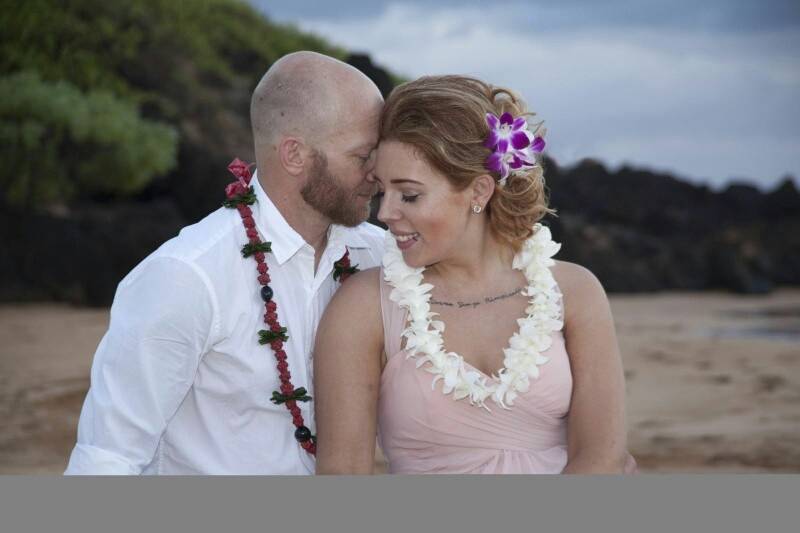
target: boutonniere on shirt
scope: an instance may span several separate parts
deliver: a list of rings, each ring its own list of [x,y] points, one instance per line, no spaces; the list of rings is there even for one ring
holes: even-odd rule
[[[349,256],[349,250],[346,249],[345,253],[342,258],[335,262],[334,263],[333,280],[338,280],[342,283],[350,276],[359,271],[358,265],[351,266]]]
[[[263,345],[269,345],[275,356],[281,384],[280,391],[273,391],[271,401],[276,404],[284,404],[291,414],[293,423],[296,427],[295,437],[302,448],[312,455],[316,454],[316,438],[305,424],[298,401],[306,402],[312,399],[303,387],[295,388],[291,381],[286,352],[282,346],[289,340],[288,329],[280,324],[277,312],[277,304],[273,299],[274,293],[269,284],[271,280],[265,254],[271,253],[271,242],[262,241],[258,233],[250,206],[257,202],[254,189],[250,184],[252,177],[249,164],[236,158],[229,164],[228,169],[236,179],[225,188],[226,200],[222,203],[225,207],[237,210],[241,217],[248,241],[241,249],[241,253],[244,258],[252,257],[256,261],[257,279],[261,286],[260,295],[265,304],[264,322],[269,328],[258,331],[258,342]],[[357,265],[350,266],[349,252],[346,248],[343,256],[334,263],[333,279],[343,283],[349,276],[358,271]]]

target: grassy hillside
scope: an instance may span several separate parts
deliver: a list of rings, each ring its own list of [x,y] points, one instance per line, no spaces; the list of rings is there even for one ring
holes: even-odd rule
[[[264,71],[279,57],[294,50],[311,49],[344,59],[347,52],[329,45],[320,39],[268,20],[246,3],[235,0],[69,0],[28,0],[0,13],[0,201],[14,206],[126,196],[144,191],[173,194],[187,215],[195,218],[217,205],[216,188],[224,178],[220,171],[232,156],[251,157],[248,111],[250,93]]]

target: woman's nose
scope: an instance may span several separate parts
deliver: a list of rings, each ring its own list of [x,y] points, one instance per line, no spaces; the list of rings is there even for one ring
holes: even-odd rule
[[[377,215],[378,220],[385,223],[399,219],[399,214],[397,209],[392,206],[390,202],[385,195],[380,199],[380,206]]]

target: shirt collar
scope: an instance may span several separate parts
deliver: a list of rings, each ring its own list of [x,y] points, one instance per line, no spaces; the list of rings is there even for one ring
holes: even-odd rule
[[[278,263],[282,265],[298,252],[306,243],[300,234],[295,231],[283,216],[260,185],[258,178],[258,171],[256,170],[253,175],[251,182],[257,199],[256,225],[266,240],[271,242],[271,250]],[[369,248],[368,243],[360,236],[358,228],[333,224],[329,227],[328,236],[328,248],[341,248],[345,246],[349,248]]]
[[[329,228],[328,239],[328,243],[341,243],[350,248],[369,248],[368,243],[363,239],[359,233],[358,227],[346,227],[341,225],[333,224]]]
[[[271,251],[279,264],[283,264],[296,254],[305,243],[304,239],[291,227],[263,189],[258,179],[258,171],[256,170],[253,175],[251,182],[257,199],[257,214],[256,225],[266,240],[271,243]]]

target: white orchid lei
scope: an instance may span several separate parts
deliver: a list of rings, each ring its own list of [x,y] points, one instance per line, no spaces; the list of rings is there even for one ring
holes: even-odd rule
[[[442,334],[446,325],[440,320],[433,320],[439,313],[431,312],[429,302],[433,285],[423,282],[424,268],[412,268],[406,264],[393,236],[387,232],[385,252],[383,263],[385,279],[393,288],[389,298],[408,312],[406,329],[401,334],[406,340],[407,358],[417,358],[417,368],[429,363],[424,369],[435,375],[432,388],[442,379],[442,394],[453,394],[454,400],[468,398],[471,404],[489,409],[484,402],[489,397],[506,410],[512,405],[515,398],[529,389],[531,378],[538,378],[540,371],[538,367],[550,359],[543,354],[552,344],[551,334],[563,328],[560,300],[562,296],[550,269],[554,262],[552,258],[561,246],[552,240],[549,228],[536,223],[533,235],[526,241],[514,258],[512,267],[523,272],[528,282],[528,287],[521,293],[531,298],[524,318],[518,319],[519,329],[511,338],[508,347],[504,349],[504,366],[491,381],[479,371],[468,369],[462,355],[444,350]]]

